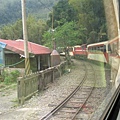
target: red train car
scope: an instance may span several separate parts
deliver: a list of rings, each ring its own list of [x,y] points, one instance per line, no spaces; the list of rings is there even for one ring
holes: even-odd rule
[[[83,56],[87,57],[87,51],[86,47],[87,49],[87,44],[84,44],[80,46],[78,45],[79,46],[74,46],[73,49],[73,55],[76,56]]]

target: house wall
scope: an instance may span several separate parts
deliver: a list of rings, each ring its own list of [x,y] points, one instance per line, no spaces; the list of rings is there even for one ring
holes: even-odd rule
[[[5,54],[5,65],[6,67],[10,67],[13,68],[11,67],[16,68],[24,68],[24,58],[20,58],[20,55],[18,54],[11,53],[9,54]]]
[[[40,56],[31,57],[30,60],[30,69],[33,71],[31,72],[35,72],[38,71],[43,70],[49,67],[50,67],[50,55],[38,55]],[[10,54],[5,54],[5,63],[6,67],[15,68],[25,68],[25,63],[24,59],[26,58],[20,58],[20,55],[18,54],[8,53]],[[38,67],[38,65],[39,65],[41,66]],[[38,69],[39,68],[40,68],[40,70]],[[39,64],[37,63],[39,62]]]

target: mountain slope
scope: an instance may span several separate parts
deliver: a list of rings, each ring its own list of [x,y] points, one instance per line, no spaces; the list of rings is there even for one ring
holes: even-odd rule
[[[0,18],[1,18],[0,22],[0,26],[2,26],[2,25],[15,22],[17,19],[21,19],[22,15],[21,14],[21,0],[0,0]],[[48,15],[48,14],[52,9],[52,7],[60,0],[26,0],[26,9],[27,15],[30,14],[34,15],[35,17],[43,19],[47,19]]]

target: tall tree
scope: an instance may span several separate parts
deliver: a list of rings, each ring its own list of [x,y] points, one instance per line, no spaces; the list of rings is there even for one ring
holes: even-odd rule
[[[49,47],[53,46],[52,45],[52,39],[53,37],[56,43],[57,48],[58,47],[62,47],[67,48],[69,46],[73,46],[77,44],[79,45],[83,43],[82,39],[85,39],[86,37],[86,29],[81,26],[78,27],[76,23],[77,22],[67,22],[63,25],[56,28],[58,29],[55,29],[54,33],[53,33],[49,31],[46,32],[43,36],[43,40],[42,40],[44,44],[48,46]]]
[[[57,26],[62,26],[64,23],[72,21],[74,21],[78,18],[76,18],[77,14],[76,10],[69,4],[68,0],[61,0],[57,3],[58,4],[53,7],[53,13],[52,11],[49,15],[50,18],[47,22],[47,23],[49,26],[50,28],[52,25],[52,16],[53,18],[53,24],[55,25],[53,25],[55,29]]]
[[[78,13],[79,22],[78,20],[79,25],[83,24],[82,25],[87,29],[88,40],[90,36],[91,38],[91,33],[92,31],[92,35],[94,30],[97,34],[97,37],[96,42],[105,40],[107,39],[106,30],[106,23],[104,11],[103,1],[99,0],[95,1],[97,0],[69,0],[69,2],[72,6],[73,4],[74,9],[76,9]],[[90,41],[93,42],[95,41]]]

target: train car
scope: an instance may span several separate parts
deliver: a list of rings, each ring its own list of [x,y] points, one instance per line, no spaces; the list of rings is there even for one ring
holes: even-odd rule
[[[119,37],[117,37],[113,39],[108,41],[109,57],[109,62],[113,68],[117,68],[118,70],[118,68],[120,57],[119,43]],[[115,65],[117,62],[117,66]]]
[[[87,52],[86,47],[87,49],[87,44],[82,44],[84,45],[79,46],[81,45],[74,46],[73,49],[73,55],[76,56],[83,56],[87,57]]]
[[[120,40],[119,42],[120,38],[118,37],[115,38],[111,40],[97,43],[91,44],[88,45],[87,48],[88,55],[87,58],[93,60],[105,63],[108,63],[111,67],[111,80],[115,80],[116,77],[118,73],[120,62],[120,47],[119,49]]]
[[[88,54],[87,58],[89,59],[98,61],[108,63],[113,67],[118,69],[119,60],[120,56],[119,45],[119,37],[117,37],[111,40],[97,43],[87,45],[87,54]]]
[[[109,52],[108,56],[109,54],[109,63],[111,66],[111,78],[113,81],[116,77],[117,76],[120,64],[120,50],[119,46],[120,40],[119,42],[119,37],[117,37],[113,39],[108,41],[108,46]]]
[[[101,62],[108,63],[109,61],[108,52],[109,54],[108,50],[109,52],[108,47],[108,41],[103,41],[105,42],[101,42],[87,45],[87,58],[93,60],[100,61]]]

